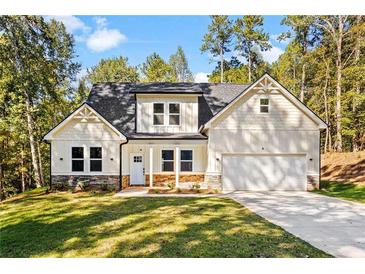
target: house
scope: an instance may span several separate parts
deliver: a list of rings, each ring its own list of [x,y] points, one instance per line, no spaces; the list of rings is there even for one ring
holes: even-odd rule
[[[43,138],[51,144],[51,171],[52,183],[65,183],[73,186],[80,180],[95,186],[102,184],[111,186],[117,190],[129,186],[159,186],[173,183],[177,188],[198,182],[204,187],[227,190],[308,190],[319,186],[320,166],[320,130],[326,128],[326,124],[315,114],[286,89],[266,73],[252,85],[229,84],[165,83],[100,83],[94,84],[87,100]]]

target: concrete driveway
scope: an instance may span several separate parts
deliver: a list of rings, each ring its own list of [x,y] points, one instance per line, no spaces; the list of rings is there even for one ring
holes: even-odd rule
[[[277,225],[314,246],[336,257],[365,257],[365,205],[346,201],[317,194],[306,192],[239,192],[227,194],[230,197],[269,221]]]

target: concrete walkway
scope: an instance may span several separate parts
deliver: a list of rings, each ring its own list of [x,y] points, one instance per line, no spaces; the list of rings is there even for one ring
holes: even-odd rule
[[[231,198],[237,201],[257,214],[261,216],[314,246],[336,257],[365,257],[365,204],[350,202],[342,200],[308,192],[234,192],[226,195]]]

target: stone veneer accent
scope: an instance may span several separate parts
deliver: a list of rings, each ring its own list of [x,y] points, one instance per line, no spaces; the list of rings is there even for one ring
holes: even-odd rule
[[[122,189],[124,189],[129,186],[129,175],[122,175]]]
[[[168,183],[173,183],[171,184],[175,185],[175,175],[171,174],[165,174],[167,175],[161,174],[154,174],[153,177],[153,186],[167,186]],[[179,182],[182,183],[203,183],[204,181],[204,175],[202,174],[182,174],[184,175],[179,175]],[[145,185],[149,187],[149,175],[148,173],[145,177]]]
[[[207,185],[207,188],[210,189],[215,189],[222,190],[222,186],[221,175],[205,175],[204,177],[204,181]]]
[[[307,189],[308,191],[316,189],[320,189],[320,183],[319,176],[317,175],[307,175]]]
[[[77,190],[84,188],[84,190],[97,189],[110,190],[115,191],[119,190],[119,175],[52,175],[52,188],[54,189],[61,188]]]

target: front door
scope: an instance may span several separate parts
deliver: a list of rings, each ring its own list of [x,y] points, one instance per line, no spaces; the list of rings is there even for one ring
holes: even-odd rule
[[[130,157],[130,185],[143,185],[145,184],[144,171],[144,167],[143,154],[139,153],[132,153]]]

